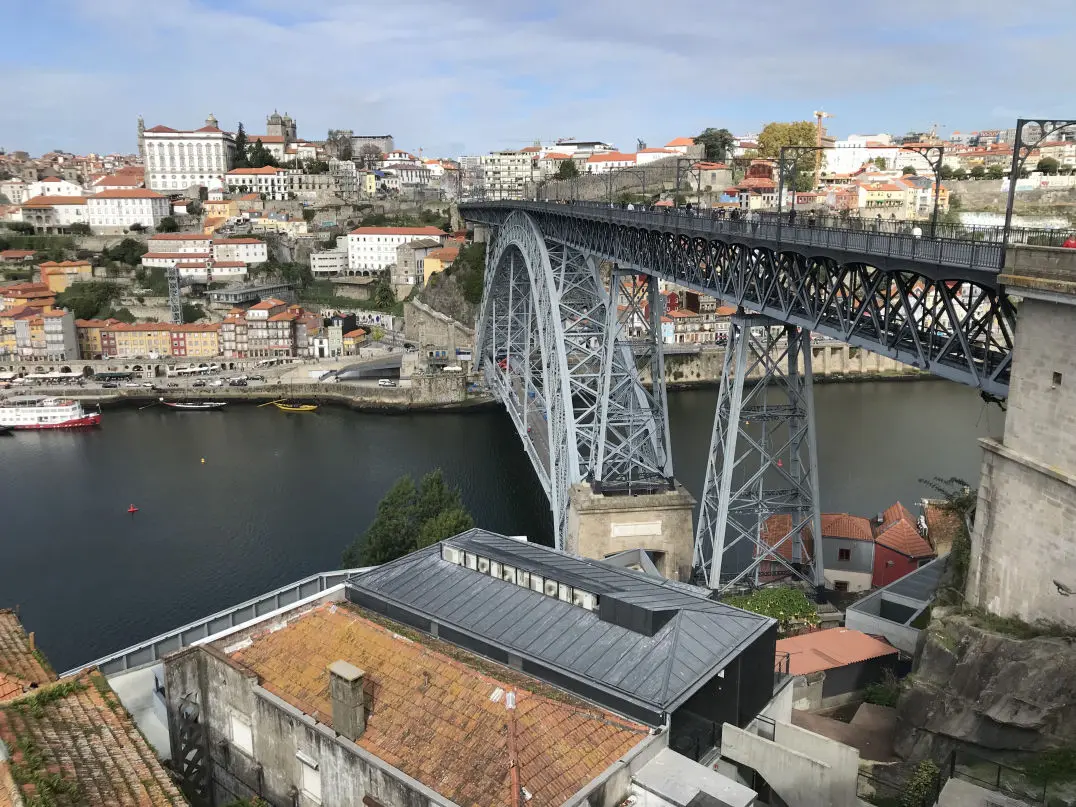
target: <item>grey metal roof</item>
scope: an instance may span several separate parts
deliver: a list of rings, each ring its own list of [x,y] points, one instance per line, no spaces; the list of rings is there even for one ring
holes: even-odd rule
[[[670,711],[678,706],[774,624],[774,620],[711,600],[702,589],[646,575],[480,530],[470,530],[444,543],[592,592],[610,603],[628,603],[630,608],[668,619],[652,636],[610,622],[598,613],[443,560],[439,544],[351,578],[347,584],[359,593],[421,615],[576,680],[660,711]]]
[[[873,592],[847,607],[849,611],[856,611],[880,616],[880,602],[889,596],[900,597],[919,603],[919,609],[933,601],[942,578],[948,566],[949,555],[943,555],[888,585]]]

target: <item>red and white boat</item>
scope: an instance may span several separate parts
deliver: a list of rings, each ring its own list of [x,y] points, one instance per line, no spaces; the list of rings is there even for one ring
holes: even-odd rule
[[[86,428],[98,426],[101,420],[100,412],[86,412],[79,401],[27,395],[11,397],[0,401],[0,426],[6,426],[16,430],[33,429],[67,429]]]

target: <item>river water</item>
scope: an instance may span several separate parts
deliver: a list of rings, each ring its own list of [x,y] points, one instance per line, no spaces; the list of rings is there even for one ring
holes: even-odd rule
[[[338,569],[341,551],[369,522],[383,493],[404,472],[418,476],[439,465],[451,483],[459,486],[478,526],[549,543],[552,523],[546,502],[506,414],[494,409],[474,413],[368,414],[327,407],[313,415],[285,415],[271,408],[233,406],[221,413],[179,413],[158,408],[106,411],[102,429],[81,433],[26,432],[0,439],[0,607],[20,606],[23,620],[58,670],[66,669],[315,572]],[[973,390],[941,381],[817,385],[815,389],[823,509],[872,514],[899,499],[910,506],[928,492],[916,479],[936,475],[977,479],[980,454],[976,437],[1000,434],[1004,419],[998,408],[985,406]],[[677,476],[696,497],[701,493],[716,394],[713,388],[671,393],[670,418]],[[125,512],[132,502],[141,509],[135,515]]]

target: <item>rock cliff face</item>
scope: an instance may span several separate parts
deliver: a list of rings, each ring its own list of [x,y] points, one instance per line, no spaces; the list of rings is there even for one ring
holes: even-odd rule
[[[990,631],[976,625],[969,617],[938,607],[920,641],[915,670],[898,704],[898,731],[894,750],[906,759],[943,759],[954,747],[993,754],[1036,751],[1056,746],[1076,744],[1076,643],[1072,639],[1045,637],[1022,639]]]

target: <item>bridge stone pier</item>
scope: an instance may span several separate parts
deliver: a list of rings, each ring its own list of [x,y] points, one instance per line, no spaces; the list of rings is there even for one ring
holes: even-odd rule
[[[604,495],[595,491],[589,483],[574,484],[570,490],[565,543],[565,550],[585,557],[600,558],[633,549],[644,549],[663,577],[688,582],[692,575],[694,497],[677,482],[670,490],[642,495]]]
[[[968,602],[1001,616],[1016,617],[1027,622],[1044,621],[1076,625],[1076,250],[1034,247],[1010,247],[1000,281],[1019,302],[1004,439],[981,439],[984,452],[966,593]]]

